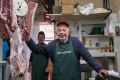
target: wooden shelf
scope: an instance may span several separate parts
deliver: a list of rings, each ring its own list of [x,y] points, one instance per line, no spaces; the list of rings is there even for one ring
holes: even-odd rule
[[[100,57],[98,58],[104,57],[108,57],[106,58],[111,57],[115,57],[115,53],[113,52],[105,52],[101,53],[91,53],[92,56],[96,58],[97,58]],[[87,64],[87,62],[85,60],[81,59],[80,62],[82,64]]]
[[[88,49],[100,49],[104,47],[102,47],[85,47]]]
[[[81,35],[81,37],[109,37],[111,36],[99,35]]]
[[[90,54],[94,57],[115,57],[115,53],[113,52],[102,52],[100,53],[92,53]]]
[[[103,26],[104,28],[106,24],[106,21],[101,21],[92,23],[91,22],[85,23],[80,26],[85,27],[91,26],[89,27],[98,26],[102,27]],[[101,26],[101,25],[102,25],[102,26]]]
[[[53,18],[57,20],[67,19],[71,20],[75,19],[80,20],[92,20],[97,19],[101,20],[99,19],[103,20],[107,18],[110,14],[112,12],[107,12],[105,13],[100,13],[87,15],[79,14],[47,14],[47,15],[52,17]]]

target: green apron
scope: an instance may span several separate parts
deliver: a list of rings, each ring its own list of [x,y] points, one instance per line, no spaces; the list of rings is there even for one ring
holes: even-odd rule
[[[53,80],[80,80],[81,76],[80,71],[80,65],[79,61],[76,56],[73,49],[72,43],[73,42],[69,41],[65,44],[60,44],[62,43],[57,42],[56,47],[56,51],[54,63],[53,78]]]
[[[47,67],[47,62],[48,62],[46,58],[42,55],[31,53],[33,54],[32,57],[33,55],[32,60],[32,80],[48,80],[48,75],[45,71]]]

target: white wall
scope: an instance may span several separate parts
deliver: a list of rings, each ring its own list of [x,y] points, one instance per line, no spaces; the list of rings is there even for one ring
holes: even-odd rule
[[[37,43],[38,41],[37,40],[37,36],[39,32],[40,31],[39,26],[34,26],[32,30],[31,38]]]

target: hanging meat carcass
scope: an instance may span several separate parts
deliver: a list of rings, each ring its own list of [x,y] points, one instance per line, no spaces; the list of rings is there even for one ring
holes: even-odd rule
[[[27,63],[29,63],[29,59],[26,58],[28,57],[27,54],[28,54],[25,49],[26,49],[25,46],[26,45],[25,42],[23,42],[21,38],[22,38],[22,32],[21,34],[22,29],[27,28],[29,32],[31,32],[32,24],[33,26],[34,14],[37,7],[37,3],[31,2],[33,1],[28,1],[28,10],[29,8],[27,15],[23,16],[19,16],[15,17],[15,16],[13,17],[17,18],[17,23],[19,24],[15,25],[17,26],[16,30],[16,34],[14,34],[18,36],[15,38],[18,38],[11,43],[16,42],[17,42],[16,46],[17,44],[17,50],[14,49],[14,46],[10,46],[12,47],[11,50],[12,54],[11,52],[11,57],[10,59],[12,64],[11,64],[12,76],[15,77],[19,75],[20,74],[24,74],[22,75],[26,74],[26,70],[27,70],[29,64]],[[24,78],[24,80],[28,80],[26,79],[31,80],[28,78],[29,77],[25,75]],[[13,63],[15,61],[16,60],[17,64],[16,66],[16,63]],[[15,24],[16,22],[15,20],[13,24]],[[19,71],[16,71],[17,70]]]
[[[20,75],[18,74],[23,74],[23,76],[27,69],[27,64],[28,64],[26,56],[29,53],[26,53],[25,46],[25,42],[22,41],[21,37],[22,37],[21,33],[22,29],[27,28],[29,32],[31,32],[31,28],[33,23],[34,18],[34,14],[37,7],[37,3],[31,2],[33,1],[28,1],[28,11],[27,15],[21,16],[18,14],[17,14],[16,10],[17,10],[21,11],[20,10],[16,8],[22,8],[23,1],[24,2],[26,1],[24,0],[0,0],[0,38],[6,39],[9,38],[11,39],[11,45],[10,62],[11,63],[10,66],[11,70],[13,79],[11,80],[15,80],[16,77]],[[17,2],[19,6],[17,7],[15,6],[17,5],[15,5],[17,1],[22,1],[22,3]],[[13,35],[17,35],[16,40],[13,38]],[[23,80],[29,79],[28,80],[30,79],[25,77],[27,76],[24,77],[27,78]],[[14,43],[16,42],[17,44]]]

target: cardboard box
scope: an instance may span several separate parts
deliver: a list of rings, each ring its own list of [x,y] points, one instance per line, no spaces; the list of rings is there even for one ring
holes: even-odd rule
[[[77,2],[82,6],[87,5],[85,4],[93,3],[95,8],[99,8],[103,7],[103,1],[101,0],[61,0],[62,5],[73,5]],[[114,3],[116,2],[114,1],[113,1]],[[111,6],[112,6],[112,5],[111,4]]]
[[[60,14],[62,10],[62,6],[53,6],[53,14]]]
[[[73,5],[62,5],[62,14],[73,14],[74,10],[73,12]]]
[[[115,0],[110,0],[111,5],[110,6],[111,10],[112,8],[112,12],[116,12],[115,13],[119,11],[120,9],[120,5],[119,7],[120,3],[120,0],[117,0],[113,1]]]
[[[76,0],[62,0],[62,5],[73,5],[74,4]]]

